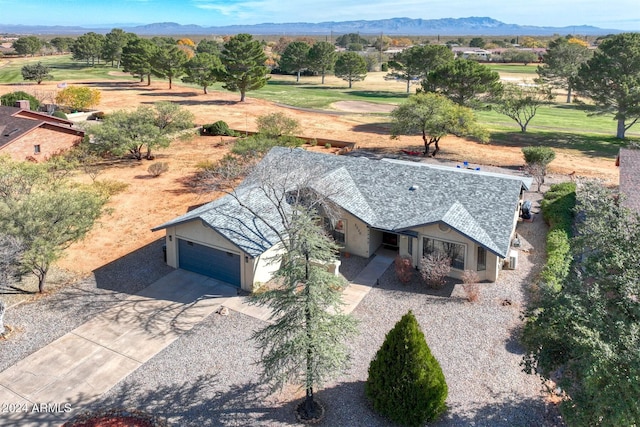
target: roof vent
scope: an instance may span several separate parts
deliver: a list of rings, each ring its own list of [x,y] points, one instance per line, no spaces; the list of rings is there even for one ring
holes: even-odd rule
[[[415,191],[419,189],[419,186],[417,185],[413,185],[410,187],[409,188],[410,191]]]

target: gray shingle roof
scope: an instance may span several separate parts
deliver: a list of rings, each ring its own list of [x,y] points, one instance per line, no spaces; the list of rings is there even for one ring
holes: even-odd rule
[[[521,188],[529,188],[531,180],[526,178],[426,165],[422,163],[370,160],[366,158],[320,154],[298,149],[275,147],[262,159],[274,175],[291,181],[291,170],[309,170],[315,177],[311,184],[316,191],[325,192],[335,203],[373,228],[399,232],[427,224],[444,223],[502,257],[507,257],[515,211],[518,205]],[[252,256],[262,253],[277,241],[275,233],[248,211],[240,206],[233,196],[228,195],[155,228],[156,230],[199,218]],[[257,188],[255,180],[250,177],[238,188],[238,196],[245,203],[255,207],[262,217],[279,229],[283,228],[272,205]]]

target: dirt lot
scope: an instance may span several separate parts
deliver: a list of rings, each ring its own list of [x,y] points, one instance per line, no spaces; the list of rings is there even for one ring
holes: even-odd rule
[[[218,159],[227,152],[228,147],[220,144],[220,137],[198,137],[188,141],[175,142],[170,148],[157,152],[156,161],[168,162],[171,170],[157,178],[151,178],[147,172],[150,161],[128,161],[105,168],[97,179],[122,181],[128,184],[128,188],[110,200],[111,213],[103,217],[99,225],[82,242],[71,247],[59,266],[77,273],[85,274],[161,237],[163,232],[151,233],[151,228],[185,212],[190,207],[210,201],[219,195],[200,193],[189,185],[189,179],[195,171],[195,164],[201,161]],[[323,113],[282,107],[269,102],[248,97],[246,102],[238,103],[239,94],[228,92],[212,92],[206,95],[200,91],[175,84],[170,91],[166,82],[152,82],[151,86],[132,81],[77,82],[98,89],[102,92],[102,100],[98,108],[106,112],[162,101],[177,102],[194,113],[198,125],[224,119],[233,128],[240,130],[255,130],[255,117],[276,111],[283,111],[300,122],[304,136],[356,142],[359,147],[381,153],[397,155],[400,149],[421,149],[420,137],[402,137],[397,140],[390,140],[383,116],[364,112],[376,112],[363,103],[333,105],[341,111]],[[467,161],[476,164],[518,168],[523,164],[522,155],[516,140],[512,147],[484,145],[452,137],[442,139],[440,158],[458,162]],[[550,170],[555,174],[568,174],[574,172],[578,175],[604,178],[617,184],[618,174],[613,159],[594,158],[575,150],[557,150],[557,157]],[[39,86],[17,85],[0,85],[0,94],[18,90],[56,91],[56,82],[47,82]],[[79,172],[77,179],[89,182],[89,177]],[[382,84],[382,75],[373,75],[371,79],[380,79]]]

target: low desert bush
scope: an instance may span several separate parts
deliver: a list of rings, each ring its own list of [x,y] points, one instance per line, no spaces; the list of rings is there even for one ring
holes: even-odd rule
[[[438,289],[443,286],[445,278],[451,269],[451,259],[444,254],[436,252],[421,258],[419,265],[419,270],[423,280],[430,287]]]
[[[258,117],[256,121],[259,133],[268,137],[277,138],[281,136],[289,136],[294,135],[299,128],[299,122],[295,119],[288,116],[281,112],[277,112],[261,116]]]
[[[195,165],[196,168],[204,171],[212,169],[215,167],[216,163],[210,160],[204,160],[197,162]]]
[[[410,282],[412,278],[413,274],[413,267],[411,264],[411,258],[407,256],[402,256],[398,255],[395,259],[394,264],[396,276],[400,282],[405,284]]]
[[[63,119],[67,120],[68,118],[66,114],[62,111],[61,110],[57,110],[52,113],[52,116]]]
[[[154,177],[157,177],[166,172],[170,169],[168,163],[164,162],[158,162],[150,165],[147,170],[150,175]]]
[[[478,301],[480,288],[479,281],[479,277],[476,271],[472,270],[465,270],[462,275],[463,287],[464,292],[468,301],[470,302],[474,302]]]
[[[112,196],[119,193],[123,192],[130,184],[124,182],[112,180],[101,180],[99,181],[94,181],[93,184],[94,187],[98,192],[107,196]]]
[[[216,136],[236,136],[236,133],[230,129],[227,123],[223,121],[218,121],[212,124],[204,125],[202,128],[202,133],[204,134]]]

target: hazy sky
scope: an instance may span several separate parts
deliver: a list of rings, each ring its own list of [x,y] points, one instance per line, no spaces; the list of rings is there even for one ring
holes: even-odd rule
[[[404,17],[428,19],[486,16],[511,24],[561,27],[586,24],[606,28],[640,31],[640,0],[539,0],[526,2],[514,0],[322,0],[315,1],[301,0],[186,0],[179,1],[160,0],[0,0],[0,24],[72,25],[87,26],[109,26],[117,24],[146,24],[158,22],[176,22],[180,24],[195,24],[203,26],[219,26],[237,24],[253,24],[269,22],[312,22],[380,19],[398,17]]]

